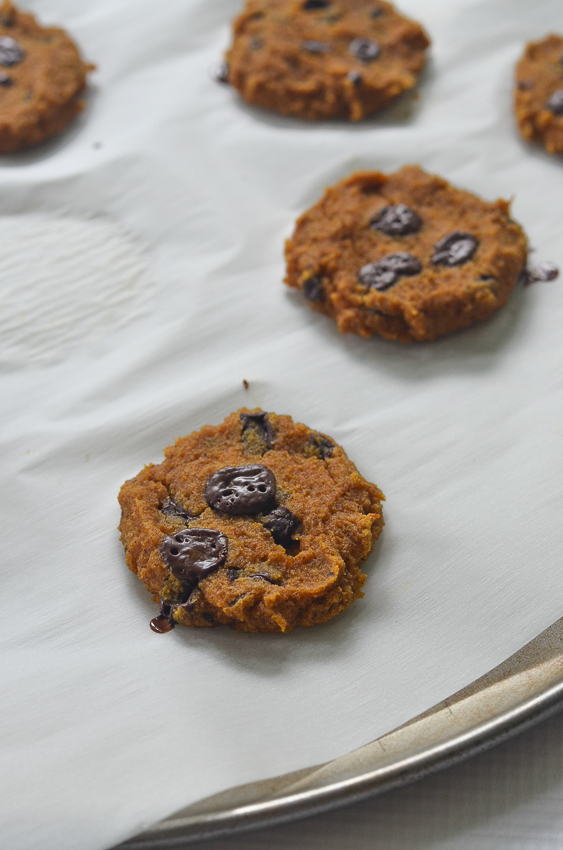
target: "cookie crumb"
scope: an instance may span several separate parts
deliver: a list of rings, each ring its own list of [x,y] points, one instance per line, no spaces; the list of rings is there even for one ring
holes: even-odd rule
[[[244,380],[242,381],[244,389],[248,391],[249,389],[249,383],[246,379],[242,379]]]

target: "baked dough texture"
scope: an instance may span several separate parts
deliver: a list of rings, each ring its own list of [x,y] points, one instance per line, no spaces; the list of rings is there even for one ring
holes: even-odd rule
[[[230,415],[221,425],[204,427],[167,448],[163,463],[149,466],[122,487],[119,497],[122,513],[120,528],[127,564],[161,605],[159,623],[206,627],[225,624],[246,632],[289,632],[297,626],[310,626],[330,620],[361,596],[366,575],[360,570],[383,526],[380,489],[364,479],[342,449],[329,438],[285,416],[245,408]],[[190,555],[185,546],[199,545],[199,579],[187,578],[182,566],[189,563]]]
[[[81,96],[86,83],[86,74],[94,67],[83,61],[76,45],[61,28],[40,26],[32,14],[21,12],[9,0],[5,0],[0,7],[0,154],[8,154],[31,147],[62,131],[85,106]]]
[[[368,337],[375,334],[403,342],[431,340],[485,319],[506,304],[527,262],[527,238],[519,225],[511,219],[508,201],[489,202],[452,186],[438,176],[427,174],[417,166],[406,166],[394,174],[360,171],[327,189],[321,200],[299,218],[292,237],[286,242],[287,285],[302,291],[311,307],[334,318],[341,333],[353,332]]]
[[[425,63],[429,39],[421,25],[400,15],[390,3],[371,0],[248,0],[243,12],[234,22],[233,44],[226,56],[229,81],[250,104],[309,120],[340,118],[358,121],[382,109],[403,92],[413,87]]]
[[[550,154],[563,154],[563,36],[552,34],[540,41],[529,43],[516,69],[514,104],[517,123],[524,140],[541,143]]]

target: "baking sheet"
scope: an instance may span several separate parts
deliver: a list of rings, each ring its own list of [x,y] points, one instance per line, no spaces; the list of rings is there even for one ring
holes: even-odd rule
[[[513,0],[402,2],[400,8],[424,22],[433,38],[432,61],[418,92],[379,118],[357,125],[310,125],[249,109],[207,73],[228,42],[228,22],[238,10],[238,0],[162,0],[157,8],[146,0],[39,0],[27,5],[46,21],[64,22],[99,69],[92,80],[89,108],[67,135],[37,151],[0,161],[0,276],[1,506],[4,525],[1,755],[2,847],[102,850],[183,806],[228,787],[323,762],[377,738],[467,684],[517,650],[561,615],[561,421],[563,289],[559,281],[517,289],[507,309],[487,324],[435,343],[407,347],[343,336],[283,287],[282,245],[295,219],[328,185],[356,168],[393,169],[412,161],[488,198],[515,196],[513,212],[529,234],[537,258],[563,263],[559,206],[563,181],[562,163],[520,142],[512,126],[511,71],[525,40],[563,29],[561,3]],[[125,567],[117,533],[119,486],[179,437],[246,404],[285,413],[333,436],[387,496],[385,531],[367,565],[366,598],[332,623],[284,636],[247,636],[226,630],[181,630],[157,637],[147,626],[155,610],[141,584]]]

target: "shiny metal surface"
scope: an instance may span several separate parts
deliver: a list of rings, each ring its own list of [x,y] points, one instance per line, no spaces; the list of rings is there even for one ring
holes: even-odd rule
[[[297,818],[350,803],[408,783],[461,760],[525,729],[563,707],[563,618],[511,658],[471,685],[395,731],[333,762],[262,782],[235,788],[182,810],[139,836],[118,846],[124,850],[165,850],[182,847],[196,840]]]

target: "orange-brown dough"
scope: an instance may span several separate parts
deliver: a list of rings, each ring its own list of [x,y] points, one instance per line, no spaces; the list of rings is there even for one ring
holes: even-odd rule
[[[424,65],[429,39],[420,25],[400,15],[391,4],[377,0],[248,0],[243,12],[235,21],[232,48],[227,52],[228,79],[246,101],[258,106],[310,120],[340,118],[357,121],[385,107],[403,92],[413,87]]]
[[[161,604],[161,620],[191,626],[226,624],[247,632],[288,632],[297,626],[309,626],[332,619],[359,597],[366,577],[360,568],[382,530],[381,491],[363,478],[341,448],[330,439],[287,417],[244,409],[230,415],[221,425],[204,427],[166,449],[164,462],[149,466],[122,487],[119,498],[122,509],[120,529],[128,566]],[[225,468],[266,467],[265,477],[276,477],[271,503],[261,510],[231,515],[220,508],[223,503],[210,485]],[[196,582],[183,580],[171,553],[184,533],[199,534],[196,529],[208,529],[222,544],[220,563]],[[285,531],[271,521],[281,514],[293,523]],[[233,498],[230,490],[223,489],[226,501]]]
[[[368,337],[374,334],[404,342],[430,340],[489,317],[496,310],[505,305],[527,262],[527,239],[519,225],[510,218],[508,202],[489,203],[413,166],[406,166],[395,173],[359,172],[327,189],[320,201],[298,219],[293,236],[286,242],[287,285],[302,290],[311,307],[334,318],[341,332],[353,332]]]
[[[514,104],[517,122],[522,136],[527,140],[541,143],[550,154],[563,153],[563,36],[551,34],[541,41],[529,43],[516,69]]]
[[[39,25],[33,15],[19,11],[9,0],[5,0],[0,7],[0,154],[7,154],[33,146],[62,131],[84,106],[80,96],[85,86],[87,73],[93,66],[84,63],[75,44],[62,29],[51,27],[44,28]]]

